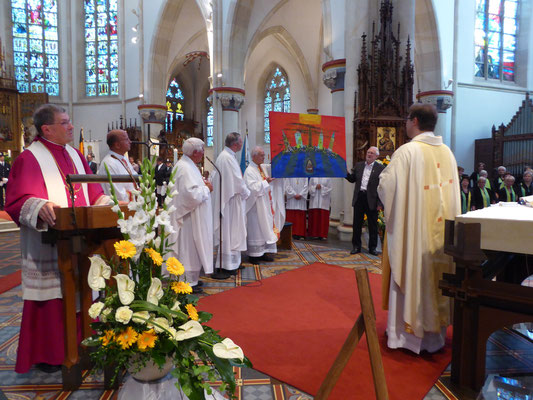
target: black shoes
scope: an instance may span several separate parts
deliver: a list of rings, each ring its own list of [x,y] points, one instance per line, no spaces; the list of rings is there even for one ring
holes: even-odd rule
[[[370,251],[369,249],[369,254],[376,256],[378,255],[378,253],[375,249],[371,249]]]
[[[361,253],[361,248],[359,247],[353,247],[351,251],[350,250],[350,254],[356,254]]]
[[[62,367],[61,365],[53,365],[45,363],[38,363],[37,365],[36,363],[36,368],[41,371],[47,373],[54,373],[60,371]]]
[[[260,262],[262,259],[261,257],[257,257],[249,256],[248,258],[250,263],[255,264],[260,264]]]
[[[223,270],[231,276],[236,276],[238,273],[238,269],[234,269],[236,270]]]
[[[275,259],[271,256],[265,253],[261,258],[261,260],[268,262],[273,262],[274,260]]]

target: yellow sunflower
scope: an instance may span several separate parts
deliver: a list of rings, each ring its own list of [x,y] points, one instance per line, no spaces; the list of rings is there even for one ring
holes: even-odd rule
[[[184,267],[181,262],[174,257],[171,257],[166,261],[168,273],[179,276],[183,274],[185,272]]]
[[[125,331],[121,332],[121,333],[116,339],[117,343],[120,345],[123,350],[128,348],[132,346],[137,340],[138,336],[138,334],[132,327],[128,327]]]
[[[100,339],[102,342],[102,346],[107,346],[112,342],[115,337],[114,332],[111,330],[106,330],[104,336],[100,337]]]
[[[131,242],[124,240],[117,242],[114,245],[117,255],[122,258],[125,259],[133,257],[136,253],[136,251],[135,247]]]
[[[187,311],[190,318],[191,319],[197,321],[198,321],[198,313],[195,307],[191,304],[187,304],[185,307]]]
[[[153,348],[157,339],[157,335],[152,328],[151,330],[145,331],[140,334],[137,340],[137,345],[140,350],[144,351],[148,348]]]
[[[146,251],[144,252],[148,253],[152,260],[157,266],[161,266],[163,262],[163,259],[161,255],[156,251],[153,249],[149,248],[144,250]]]
[[[173,282],[171,285],[172,290],[178,294],[188,294],[192,293],[193,289],[192,288],[188,283],[179,281],[181,282]]]

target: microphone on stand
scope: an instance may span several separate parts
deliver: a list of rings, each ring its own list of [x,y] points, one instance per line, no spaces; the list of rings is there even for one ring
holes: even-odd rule
[[[213,279],[217,279],[221,280],[229,278],[230,274],[222,269],[222,175],[220,170],[210,158],[206,154],[204,156],[216,170],[218,173],[220,182],[219,193],[219,243],[218,252],[217,256],[219,260],[219,265],[217,269],[211,276]]]

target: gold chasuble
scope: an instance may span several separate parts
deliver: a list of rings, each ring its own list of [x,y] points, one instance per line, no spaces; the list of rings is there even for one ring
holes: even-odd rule
[[[409,143],[402,146],[394,153],[390,163],[381,174],[378,192],[384,206],[387,240],[383,263],[386,270],[388,260],[392,277],[404,297],[402,317],[405,331],[420,338],[424,338],[424,332],[441,332],[443,328],[450,324],[450,299],[442,295],[437,285],[443,274],[455,271],[451,257],[444,254],[444,223],[446,219],[453,219],[461,213],[461,206],[456,161],[450,149],[442,143],[442,138],[426,132],[417,136]]]

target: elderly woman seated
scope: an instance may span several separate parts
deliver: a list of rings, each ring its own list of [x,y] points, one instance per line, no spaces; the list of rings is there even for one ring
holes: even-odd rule
[[[504,181],[504,186],[499,190],[498,197],[500,202],[514,202],[518,201],[517,193],[514,187],[515,179],[511,174],[505,176]]]
[[[496,201],[494,194],[492,190],[486,188],[487,177],[480,176],[477,182],[477,187],[472,189],[472,195],[473,201],[472,210],[481,209],[490,206],[490,204],[494,204]]]

